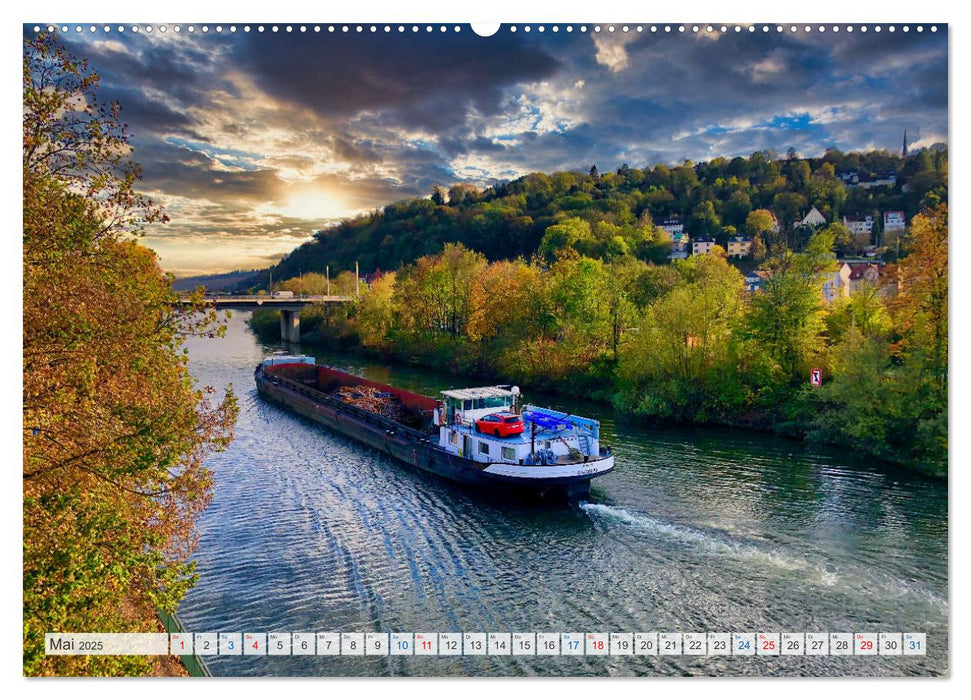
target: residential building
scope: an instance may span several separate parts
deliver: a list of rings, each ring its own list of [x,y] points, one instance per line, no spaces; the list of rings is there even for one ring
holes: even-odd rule
[[[826,225],[826,219],[814,205],[809,212],[799,223],[800,226],[808,226],[814,228]]]
[[[892,171],[880,172],[872,179],[868,178],[860,180],[857,184],[857,186],[867,189],[875,187],[879,187],[883,186],[892,187],[896,186],[896,172]]]
[[[682,231],[680,232],[671,234],[671,251],[667,257],[672,260],[677,259],[686,259],[689,255],[689,238],[687,234]]]
[[[849,262],[843,264],[850,268],[848,288],[850,295],[864,285],[877,286],[879,282],[886,265],[885,263],[863,262]]]
[[[716,244],[715,239],[710,237],[700,237],[692,241],[692,255],[700,255],[710,253]]]
[[[891,285],[886,285],[887,277],[887,263],[879,262],[855,260],[856,261],[840,261],[838,270],[831,275],[823,284],[823,294],[830,303],[839,297],[846,297],[855,292],[864,286],[881,286],[884,290],[892,289]]]
[[[857,170],[851,170],[838,173],[840,180],[848,187],[860,187],[866,189],[883,186],[894,187],[897,181],[897,175],[895,171],[882,171],[878,173],[873,177],[866,175],[861,175]]]
[[[749,255],[752,243],[752,238],[747,236],[735,236],[729,239],[727,253],[729,257],[745,257]]]
[[[904,230],[906,227],[906,219],[903,211],[886,211],[883,216],[884,220],[883,225],[884,232]]]
[[[843,224],[849,229],[852,234],[863,234],[861,233],[871,234],[873,229],[874,219],[870,214],[862,217],[858,216],[849,217],[843,216]]]
[[[684,229],[683,221],[680,216],[675,215],[662,220],[658,227],[659,228],[665,231],[672,236],[683,233]]]

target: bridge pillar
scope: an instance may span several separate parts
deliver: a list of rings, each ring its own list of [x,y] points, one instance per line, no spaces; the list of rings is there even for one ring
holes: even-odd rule
[[[299,309],[294,310],[290,309],[280,309],[280,330],[281,340],[287,342],[300,343],[300,324]]]

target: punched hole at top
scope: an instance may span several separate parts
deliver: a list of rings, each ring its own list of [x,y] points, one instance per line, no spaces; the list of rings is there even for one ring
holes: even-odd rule
[[[483,37],[489,37],[497,33],[501,27],[500,23],[472,23],[471,26],[473,32],[477,35]]]

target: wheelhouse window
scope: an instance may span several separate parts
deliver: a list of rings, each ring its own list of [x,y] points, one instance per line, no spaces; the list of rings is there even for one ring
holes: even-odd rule
[[[480,441],[479,444],[479,453],[481,454],[490,455],[490,447],[489,443]]]
[[[514,461],[516,457],[515,450],[510,447],[502,447],[501,454],[503,459],[507,460]]]

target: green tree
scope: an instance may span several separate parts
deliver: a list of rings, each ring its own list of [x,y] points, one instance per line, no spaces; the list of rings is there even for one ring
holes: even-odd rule
[[[721,255],[713,254],[691,258],[678,264],[682,282],[652,304],[639,322],[639,328],[624,345],[619,368],[624,403],[638,413],[665,418],[706,420],[710,414],[724,409],[726,381],[734,375],[732,342],[734,326],[741,317],[743,280],[740,273]]]
[[[547,228],[537,251],[539,255],[551,261],[556,257],[557,253],[569,249],[576,250],[579,242],[587,243],[593,240],[591,227],[588,222],[576,217],[571,217]]]
[[[715,212],[714,204],[709,200],[704,200],[694,207],[691,215],[685,224],[685,231],[693,236],[708,235],[713,235],[721,229],[721,223],[719,218]]]
[[[807,210],[807,201],[805,196],[797,192],[781,192],[773,197],[773,208],[780,221],[780,223],[785,230],[791,229],[793,225],[800,217],[800,213]]]
[[[804,380],[812,360],[824,347],[823,337],[825,304],[822,294],[822,284],[826,276],[835,270],[835,258],[832,253],[833,238],[830,232],[820,231],[813,235],[802,253],[789,256],[782,267],[773,274],[766,283],[763,291],[752,299],[750,312],[747,318],[747,334],[759,344],[773,360],[781,377],[791,383],[797,384]]]

